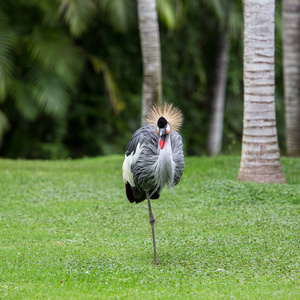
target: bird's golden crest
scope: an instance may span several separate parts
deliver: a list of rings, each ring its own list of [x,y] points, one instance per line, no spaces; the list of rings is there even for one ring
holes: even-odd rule
[[[164,103],[160,105],[154,105],[150,110],[147,116],[146,120],[147,124],[154,126],[156,129],[158,119],[161,117],[165,118],[169,124],[171,129],[178,132],[180,129],[182,125],[183,121],[183,115],[179,108],[176,107],[172,104]]]

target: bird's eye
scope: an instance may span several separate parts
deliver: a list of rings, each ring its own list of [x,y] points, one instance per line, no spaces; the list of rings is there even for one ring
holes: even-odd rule
[[[166,133],[167,135],[170,131],[170,128],[169,124],[167,124],[166,129]]]

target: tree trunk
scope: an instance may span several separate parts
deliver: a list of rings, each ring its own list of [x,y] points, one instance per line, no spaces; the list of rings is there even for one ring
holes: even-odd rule
[[[162,89],[161,80],[161,61],[160,46],[159,29],[157,17],[156,4],[155,0],[138,0],[138,9],[139,27],[143,64],[143,77],[142,100],[142,125],[145,124],[147,114],[149,110],[155,103],[157,104],[161,102]]]
[[[300,4],[299,0],[283,0],[282,12],[283,22],[283,62],[284,84],[285,110],[286,143],[287,152],[288,156],[300,156],[300,87],[299,89],[300,81]]]
[[[281,166],[277,135],[275,112],[275,98],[274,37],[274,26],[275,0],[244,0],[244,110],[243,131],[242,154],[239,172],[238,176],[238,180],[264,183],[286,183]]]
[[[221,153],[222,143],[223,130],[224,116],[224,110],[226,93],[227,73],[229,54],[230,43],[225,33],[218,38],[217,51],[216,64],[214,70],[214,77],[212,89],[212,115],[209,126],[208,141],[208,155],[218,155]]]

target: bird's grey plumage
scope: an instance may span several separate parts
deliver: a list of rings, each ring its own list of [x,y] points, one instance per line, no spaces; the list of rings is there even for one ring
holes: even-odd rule
[[[126,148],[125,160],[130,155],[134,155],[139,145],[142,149],[135,163],[130,166],[132,174],[133,174],[134,186],[132,187],[134,196],[138,203],[146,198],[147,191],[152,199],[157,199],[164,186],[167,185],[170,189],[178,183],[182,175],[184,166],[183,145],[181,135],[176,131],[171,131],[166,138],[166,145],[163,150],[159,148],[159,140],[160,136],[156,132],[154,127],[146,124],[135,132],[132,137]]]

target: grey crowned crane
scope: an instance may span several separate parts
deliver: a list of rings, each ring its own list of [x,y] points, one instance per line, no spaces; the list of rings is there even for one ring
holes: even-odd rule
[[[147,124],[136,131],[130,140],[126,148],[125,159],[123,165],[123,179],[125,183],[126,193],[128,200],[132,203],[139,203],[146,199],[148,200],[149,217],[152,230],[154,253],[154,263],[158,264],[156,253],[155,236],[154,226],[155,220],[152,212],[150,199],[157,199],[166,184],[170,190],[180,181],[183,171],[185,165],[183,151],[183,144],[181,136],[178,132],[183,122],[182,112],[171,104],[164,103],[162,106],[154,106],[150,111],[147,117]]]

